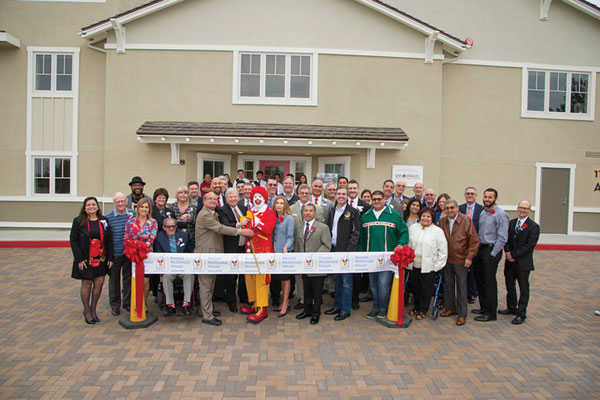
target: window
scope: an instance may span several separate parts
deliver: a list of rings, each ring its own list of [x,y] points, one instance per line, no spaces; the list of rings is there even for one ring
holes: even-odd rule
[[[72,91],[73,66],[73,54],[45,54],[35,53],[35,68],[34,91]]]
[[[315,66],[316,55],[310,54],[276,54],[235,52],[236,59],[234,78],[234,103],[243,104],[277,104],[316,105],[316,79]]]
[[[53,157],[33,157],[34,169],[34,186],[33,190],[34,194],[71,194],[71,158]]]
[[[350,157],[346,156],[342,156],[338,157],[319,157],[319,172],[328,173],[338,174],[338,176],[349,176],[350,168]]]
[[[521,114],[526,117],[557,118],[566,119],[594,119],[591,111],[593,104],[592,98],[594,74],[582,72],[535,70],[529,69],[524,75],[527,87],[524,91],[524,101],[526,107]]]

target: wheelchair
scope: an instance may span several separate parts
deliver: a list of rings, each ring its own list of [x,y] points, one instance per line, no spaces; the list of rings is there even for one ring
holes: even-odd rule
[[[161,279],[158,288],[159,308],[164,316],[186,316],[183,312],[184,290],[183,282],[182,278],[178,277],[173,280],[173,296],[176,310],[176,314],[168,314],[167,311],[166,297],[163,286],[163,275],[161,275]],[[190,306],[192,313],[191,315],[198,315],[198,306],[200,303],[199,298],[199,284],[197,276],[194,276],[194,281],[192,294],[190,300]]]

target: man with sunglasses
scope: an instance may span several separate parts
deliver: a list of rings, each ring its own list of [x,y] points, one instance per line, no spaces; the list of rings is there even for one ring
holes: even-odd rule
[[[383,252],[392,252],[397,246],[402,246],[408,243],[408,230],[400,214],[385,204],[384,193],[379,190],[372,192],[372,208],[365,212],[361,218],[361,229],[358,248],[358,251]],[[381,272],[373,272],[369,274],[370,289],[373,294],[373,309],[368,313],[367,318],[371,319],[376,318],[385,318],[387,313],[391,286],[394,273],[391,271],[383,271]]]
[[[186,232],[181,232],[177,231],[177,223],[175,219],[171,218],[166,218],[163,223],[163,231],[159,232],[154,243],[154,252],[161,253],[189,253],[193,252],[193,246]],[[169,315],[176,315],[176,309],[173,294],[173,281],[178,277],[183,280],[184,293],[183,310],[184,315],[189,315],[192,313],[191,308],[191,298],[193,290],[194,280],[194,275],[190,274],[165,274],[163,277],[163,288],[166,299],[166,313]]]
[[[478,234],[479,231],[479,219],[481,212],[486,208],[482,205],[476,202],[477,198],[477,189],[471,186],[465,187],[464,195],[466,202],[459,206],[459,211],[463,214],[467,215],[473,222],[473,223]],[[475,278],[474,267],[469,269],[467,284],[467,298],[469,304],[474,304],[478,295]]]

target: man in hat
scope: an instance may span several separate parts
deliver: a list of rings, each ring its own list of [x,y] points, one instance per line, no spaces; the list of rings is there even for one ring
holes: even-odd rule
[[[142,179],[140,176],[134,176],[131,180],[129,184],[132,193],[127,196],[127,208],[135,210],[138,202],[140,199],[145,198],[149,200],[152,205],[153,203],[152,198],[148,196],[143,193],[144,187],[146,183]]]
[[[252,189],[251,194],[252,206],[250,210],[250,220],[247,227],[253,230],[254,234],[246,243],[246,251],[256,253],[274,253],[273,240],[272,236],[276,221],[275,213],[267,206],[268,198],[267,190],[259,186]],[[241,312],[248,315],[247,320],[254,323],[259,323],[268,316],[267,312],[270,280],[270,274],[246,274],[245,279],[249,302],[254,303],[254,306],[243,306],[239,308]]]

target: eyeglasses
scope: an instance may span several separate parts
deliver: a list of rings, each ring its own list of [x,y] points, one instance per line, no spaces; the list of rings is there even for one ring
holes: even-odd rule
[[[169,229],[176,228],[176,225],[163,225],[164,227]]]
[[[445,210],[449,210],[456,209],[456,207],[454,206],[448,206],[444,207]]]
[[[517,207],[517,210],[530,210],[530,208],[522,207],[518,206],[520,207]]]
[[[425,196],[430,197],[435,197],[435,194],[425,194]]]
[[[373,197],[372,196],[371,201],[383,201],[383,198],[377,197]]]
[[[466,195],[472,196],[477,194],[473,192],[472,192],[465,192],[465,196]]]

